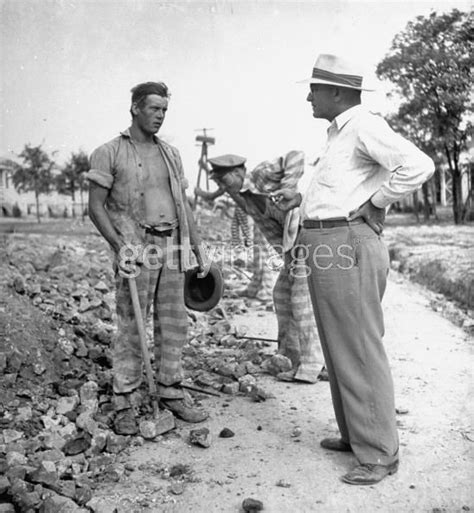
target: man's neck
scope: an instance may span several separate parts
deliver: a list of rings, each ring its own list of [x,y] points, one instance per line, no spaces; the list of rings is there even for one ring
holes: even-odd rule
[[[130,131],[131,138],[136,142],[139,143],[154,143],[155,141],[154,134],[150,134],[146,133],[141,130],[135,125],[132,122],[132,124],[129,131]]]
[[[350,109],[361,104],[360,102],[356,103],[347,103],[343,105],[338,106],[333,117],[330,121],[332,122],[336,117]]]

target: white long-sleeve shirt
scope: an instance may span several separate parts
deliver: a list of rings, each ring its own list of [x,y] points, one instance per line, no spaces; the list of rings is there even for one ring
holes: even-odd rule
[[[302,220],[315,219],[346,218],[350,213],[371,198],[372,203],[379,208],[384,208],[420,187],[434,172],[434,163],[429,157],[410,142],[392,130],[383,118],[367,111],[358,105],[347,110],[336,117],[329,127],[327,144],[320,158],[314,166],[307,190],[301,190],[303,198],[300,210]]]

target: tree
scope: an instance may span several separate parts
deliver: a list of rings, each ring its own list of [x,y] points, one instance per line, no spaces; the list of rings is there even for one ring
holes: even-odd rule
[[[40,223],[39,200],[39,195],[49,193],[53,181],[52,170],[55,165],[54,161],[50,157],[41,147],[41,145],[35,147],[27,144],[18,156],[23,159],[23,163],[19,165],[13,174],[12,179],[15,189],[19,192],[28,192],[33,191],[35,194],[37,219]]]
[[[437,170],[443,162],[443,155],[439,148],[437,148],[431,135],[430,126],[422,122],[424,118],[413,118],[406,104],[402,104],[399,108],[398,112],[389,116],[387,120],[394,130],[413,142],[418,147],[428,154],[434,161]],[[437,218],[436,209],[436,186],[435,175],[422,186],[424,220],[427,221],[432,213]],[[419,209],[418,194],[416,191],[413,195],[414,213],[419,223]]]
[[[420,16],[408,23],[405,30],[396,35],[388,53],[378,65],[376,72],[379,78],[391,81],[396,87],[396,94],[400,97],[401,103],[397,117],[406,124],[411,135],[416,134],[424,139],[425,143],[422,147],[433,157],[442,149],[443,159],[447,164],[452,177],[453,212],[455,224],[464,222],[467,214],[467,202],[463,204],[462,191],[462,176],[464,171],[460,163],[460,155],[466,148],[466,143],[472,128],[471,69],[474,64],[472,49],[474,33],[470,23],[468,14],[455,9],[450,12],[439,15],[435,12],[426,17]],[[419,144],[419,140],[413,140]]]
[[[70,195],[74,203],[76,190],[80,192],[81,214],[84,219],[84,200],[83,196],[88,187],[88,183],[85,177],[85,173],[89,170],[89,162],[87,154],[81,150],[76,153],[73,152],[69,160],[62,169],[60,173],[56,178],[56,186],[59,193],[62,194]],[[73,216],[75,216],[74,206],[73,208]]]

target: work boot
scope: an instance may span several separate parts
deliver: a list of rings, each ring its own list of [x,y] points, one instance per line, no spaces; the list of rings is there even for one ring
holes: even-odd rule
[[[182,388],[177,384],[176,386],[172,386],[158,385],[158,395],[161,399],[166,400],[185,399],[185,394]]]
[[[128,408],[130,409],[120,410],[115,417],[113,424],[114,432],[120,435],[134,435],[138,433],[138,425],[136,421],[136,416],[132,408]]]
[[[209,417],[208,413],[191,405],[187,405],[185,399],[161,399],[160,404],[163,408],[167,409],[172,412],[175,416],[182,420],[186,422],[193,423],[197,423],[205,421]]]

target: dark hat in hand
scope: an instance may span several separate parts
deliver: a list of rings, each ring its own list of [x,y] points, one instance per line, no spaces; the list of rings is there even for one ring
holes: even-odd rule
[[[224,287],[224,282],[219,267],[212,261],[208,274],[203,278],[198,278],[199,268],[190,269],[185,272],[184,295],[185,305],[190,309],[197,311],[209,311],[217,305],[222,296]]]

